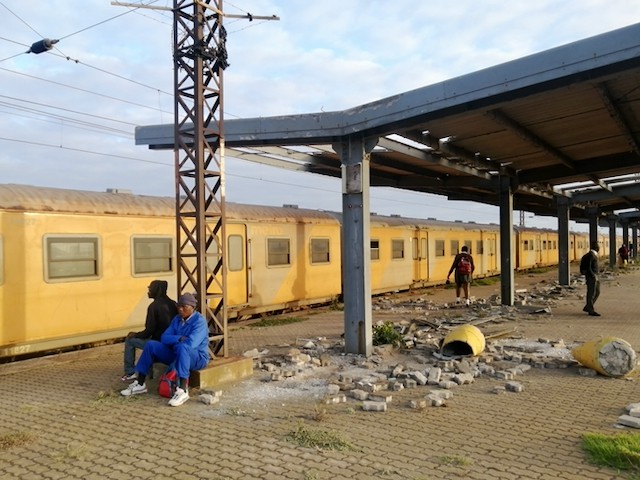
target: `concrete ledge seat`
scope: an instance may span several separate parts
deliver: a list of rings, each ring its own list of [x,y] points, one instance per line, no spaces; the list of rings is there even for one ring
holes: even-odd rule
[[[253,361],[251,358],[239,357],[214,357],[204,369],[191,371],[189,382],[189,386],[193,388],[216,387],[221,384],[233,382],[249,377],[253,374]],[[153,377],[148,377],[158,379],[167,371],[168,365],[161,363],[154,363],[152,370],[153,372]]]

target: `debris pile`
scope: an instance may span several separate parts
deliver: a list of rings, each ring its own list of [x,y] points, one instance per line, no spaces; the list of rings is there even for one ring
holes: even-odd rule
[[[460,386],[472,384],[480,376],[499,381],[500,385],[492,385],[490,391],[494,393],[512,392],[517,393],[524,391],[524,385],[516,380],[532,368],[565,368],[576,363],[562,340],[552,342],[542,339],[536,342],[498,341],[490,343],[480,355],[471,357],[449,357],[439,353],[434,341],[416,342],[414,348],[400,353],[390,345],[375,347],[374,354],[369,357],[340,353],[344,347],[341,341],[331,345],[325,338],[314,341],[304,340],[304,345],[296,348],[291,348],[284,354],[273,356],[264,351],[255,360],[257,368],[266,374],[261,381],[283,383],[312,376],[316,380],[322,378],[325,383],[322,401],[332,404],[354,401],[365,411],[384,412],[393,401],[394,393],[405,390],[416,390],[415,398],[411,398],[406,406],[416,409],[445,406],[454,395],[454,390]],[[407,329],[407,325],[400,325],[400,330]],[[412,331],[419,339],[418,330]]]

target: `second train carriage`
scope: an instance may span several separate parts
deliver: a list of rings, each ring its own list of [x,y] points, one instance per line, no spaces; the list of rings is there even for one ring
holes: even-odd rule
[[[155,278],[168,280],[170,292],[177,292],[174,199],[118,193],[89,192],[15,185],[0,185],[0,357],[14,356],[124,337],[128,331],[140,329],[149,300],[146,295],[148,283]],[[331,301],[341,293],[341,214],[294,208],[268,207],[227,203],[227,307],[231,318]],[[468,223],[372,215],[370,238],[372,292],[379,293],[443,283],[455,255],[465,244],[473,256],[476,266],[475,277],[496,275],[500,273],[499,226]],[[514,233],[515,269],[557,264],[557,235],[553,230],[517,228]],[[588,248],[588,234],[571,233],[570,261],[577,260]],[[608,237],[602,236],[603,252],[608,252]]]

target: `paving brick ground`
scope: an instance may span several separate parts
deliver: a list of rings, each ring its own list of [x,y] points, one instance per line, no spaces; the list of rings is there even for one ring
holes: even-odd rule
[[[386,412],[364,412],[356,401],[327,405],[320,402],[324,386],[312,376],[290,388],[262,381],[265,373],[257,370],[252,380],[225,387],[219,404],[205,405],[193,398],[180,408],[172,408],[154,393],[127,399],[119,397],[122,345],[115,345],[0,366],[0,439],[22,438],[25,443],[0,449],[0,479],[343,479],[604,479],[627,478],[613,470],[590,465],[580,449],[580,436],[586,432],[618,433],[615,422],[626,404],[640,401],[640,384],[635,372],[627,379],[579,376],[576,367],[561,369],[533,369],[517,379],[526,389],[521,393],[493,394],[492,388],[505,382],[483,376],[471,385],[459,386],[445,408],[410,409],[409,400],[426,395],[428,387],[393,393],[393,400]],[[640,270],[633,270],[603,284],[602,295],[597,306],[603,317],[590,317],[582,312],[582,286],[554,307],[552,315],[533,315],[517,322],[518,332],[527,338],[562,338],[567,343],[590,340],[600,335],[620,336],[640,351],[640,329],[638,325]],[[342,312],[325,310],[300,323],[268,328],[234,327],[230,339],[232,352],[237,354],[253,348],[272,349],[317,337],[339,338],[342,328]],[[342,451],[302,447],[286,437],[298,429],[332,432],[353,447]],[[450,299],[452,290],[430,290],[429,299]],[[499,286],[473,288],[477,297],[493,293]],[[390,313],[375,312],[375,318],[391,319]],[[530,284],[540,280],[532,276]]]

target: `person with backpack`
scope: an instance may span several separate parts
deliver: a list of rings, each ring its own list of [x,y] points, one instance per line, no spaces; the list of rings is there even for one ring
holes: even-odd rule
[[[473,257],[468,252],[468,248],[466,245],[461,248],[461,252],[456,255],[447,276],[447,284],[452,273],[455,272],[454,276],[456,287],[456,303],[461,304],[461,289],[464,293],[465,301],[466,306],[470,304],[469,291],[469,287],[472,279],[472,275],[475,268]]]
[[[597,241],[591,242],[591,250],[582,257],[580,267],[581,273],[585,275],[587,288],[586,299],[586,304],[582,311],[589,313],[587,314],[591,316],[601,316],[598,312],[595,311],[594,306],[600,294],[599,268],[598,259],[599,245]]]
[[[174,407],[182,405],[189,399],[188,388],[188,382],[191,371],[205,368],[209,362],[209,333],[207,321],[203,315],[196,311],[197,301],[194,295],[190,293],[185,293],[178,298],[178,314],[174,317],[166,331],[161,335],[161,341],[151,340],[145,344],[143,351],[136,365],[137,379],[126,388],[120,392],[122,396],[129,396],[147,393],[147,387],[145,381],[148,374],[153,367],[153,363],[160,362],[168,365],[174,364],[179,382],[174,394],[167,404]]]
[[[624,244],[618,249],[619,259],[619,263],[622,268],[628,264],[629,256],[629,250],[625,244]]]

